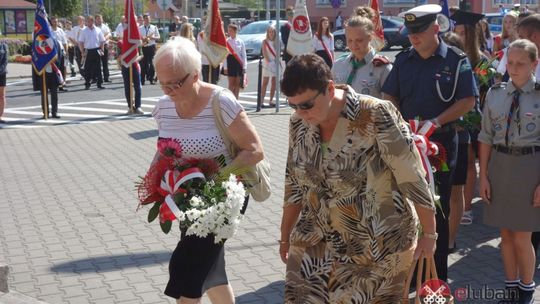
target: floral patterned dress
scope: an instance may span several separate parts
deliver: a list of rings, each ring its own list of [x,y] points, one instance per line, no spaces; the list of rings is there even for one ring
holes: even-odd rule
[[[346,97],[346,102],[330,142],[322,144],[318,126],[309,125],[296,115],[291,116],[290,124],[289,151],[286,169],[284,206],[302,204],[302,211],[290,237],[289,259],[287,264],[285,290],[285,303],[396,303],[400,301],[406,278],[413,259],[413,252],[417,237],[417,217],[413,203],[434,211],[432,196],[424,177],[425,173],[408,127],[397,110],[390,102],[357,94],[348,86]]]

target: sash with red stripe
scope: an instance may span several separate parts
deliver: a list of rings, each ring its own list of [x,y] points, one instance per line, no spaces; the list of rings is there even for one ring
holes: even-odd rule
[[[268,42],[268,40],[264,40],[265,45],[275,59],[277,57],[275,52],[273,48]]]
[[[238,55],[230,44],[228,40],[227,43],[227,49],[229,50],[230,54],[234,56],[234,57],[238,62],[242,68],[243,69],[245,69],[244,65],[243,60],[242,61],[239,55]]]
[[[318,39],[319,39],[325,50],[331,60],[332,63],[334,60],[334,59],[331,52],[330,51],[324,42],[324,41],[317,33],[316,35]]]

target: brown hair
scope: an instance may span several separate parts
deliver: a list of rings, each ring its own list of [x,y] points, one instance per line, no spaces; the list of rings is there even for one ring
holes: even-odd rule
[[[346,24],[345,23],[346,28],[355,27],[359,27],[363,29],[366,33],[370,35],[373,33],[374,29],[374,25],[371,19],[368,18],[360,15],[357,15],[350,17]]]
[[[470,25],[464,24],[465,32],[465,41],[463,41],[463,46],[462,50],[466,53],[472,66],[474,66],[479,62],[481,58],[481,54],[479,42],[477,29],[475,25]]]
[[[322,38],[323,35],[330,37],[331,37],[330,30],[330,25],[327,27],[324,33],[322,33],[323,29],[323,25],[322,25],[324,21],[328,21],[329,23],[329,19],[326,17],[322,17],[320,21],[319,22],[316,34],[318,37]]]
[[[538,56],[538,50],[535,44],[529,40],[525,39],[518,39],[511,43],[508,47],[508,55],[511,49],[521,49],[526,51],[529,55],[530,60],[534,62],[535,61],[537,60]]]
[[[448,45],[456,47],[462,50],[463,50],[463,44],[461,39],[459,35],[454,32],[446,32],[442,37],[442,38],[446,44],[447,43]]]
[[[526,30],[530,35],[531,31],[533,32],[540,32],[540,14],[533,14],[521,20],[518,24],[518,28],[522,28]]]
[[[286,66],[281,83],[281,90],[284,95],[291,97],[302,93],[309,89],[318,91],[324,89],[332,78],[332,74],[330,68],[320,56],[311,53],[294,56],[290,62]]]
[[[375,17],[376,13],[375,12],[371,7],[363,6],[357,6],[353,11],[352,17],[357,16],[359,16],[367,18],[371,20]]]
[[[234,23],[232,23],[228,25],[228,28],[231,28],[235,30],[236,31],[238,31],[238,25]]]

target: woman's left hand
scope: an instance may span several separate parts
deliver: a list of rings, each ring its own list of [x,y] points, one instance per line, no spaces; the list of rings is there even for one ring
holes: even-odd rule
[[[540,207],[540,183],[536,188],[534,193],[533,200],[533,207]]]
[[[431,238],[423,237],[419,237],[416,248],[414,254],[414,259],[417,260],[420,256],[422,252],[423,251],[426,256],[433,256],[436,248],[436,240]]]

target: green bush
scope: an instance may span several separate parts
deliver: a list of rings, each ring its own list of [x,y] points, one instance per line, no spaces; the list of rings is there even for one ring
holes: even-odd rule
[[[21,39],[13,38],[0,38],[0,42],[6,43],[8,45],[9,55],[12,55],[21,54],[27,50],[29,46],[29,44],[25,41]]]

